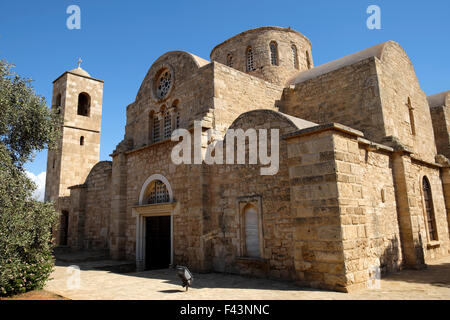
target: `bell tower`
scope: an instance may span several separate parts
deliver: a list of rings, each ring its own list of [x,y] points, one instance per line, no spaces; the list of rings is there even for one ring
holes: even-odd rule
[[[52,109],[57,113],[61,114],[63,121],[61,128],[61,137],[56,150],[49,150],[47,162],[45,201],[55,201],[60,197],[69,196],[70,192],[68,187],[84,183],[92,167],[99,161],[102,106],[103,81],[92,77],[79,65],[83,62],[79,59],[77,68],[65,72],[53,82]]]

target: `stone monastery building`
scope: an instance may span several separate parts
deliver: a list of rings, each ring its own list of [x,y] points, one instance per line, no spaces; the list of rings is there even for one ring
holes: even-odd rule
[[[134,99],[126,109],[125,137],[111,154],[112,161],[99,161],[103,81],[92,77],[80,67],[64,73],[54,81],[52,106],[64,119],[59,147],[48,154],[45,200],[54,202],[61,215],[61,223],[56,236],[58,244],[77,250],[106,250],[113,259],[136,260],[137,270],[165,268],[172,264],[186,265],[195,272],[225,272],[287,280],[303,285],[346,292],[367,286],[378,266],[383,274],[405,268],[422,268],[430,261],[449,254],[450,156],[450,91],[427,97],[420,86],[410,59],[398,43],[389,41],[314,68],[310,41],[302,34],[289,28],[262,27],[243,32],[217,45],[211,52],[209,61],[183,51],[166,52],[152,64]],[[260,175],[261,164],[174,164],[171,160],[172,148],[180,142],[169,139],[175,128],[194,129],[194,121],[201,121],[203,151],[208,143],[207,130],[212,128],[224,136],[229,129],[279,129],[279,171],[274,175]]]

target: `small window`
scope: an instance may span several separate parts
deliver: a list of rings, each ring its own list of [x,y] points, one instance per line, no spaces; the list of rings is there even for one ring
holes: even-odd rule
[[[292,45],[291,47],[292,57],[293,67],[296,69],[298,69],[298,58],[297,49],[295,45]]]
[[[158,142],[160,139],[160,120],[159,120],[157,115],[154,115],[153,118],[153,142]]]
[[[269,46],[270,48],[270,53],[271,65],[278,65],[278,54],[277,43],[273,41],[274,42],[271,42]]]
[[[233,56],[230,54],[228,54],[227,57],[227,66],[232,67],[233,67]]]
[[[78,97],[78,106],[77,113],[78,115],[85,116],[89,117],[90,111],[90,97],[87,93],[83,92],[84,93],[80,93]]]
[[[422,183],[424,202],[426,217],[426,222],[428,231],[429,239],[430,241],[434,241],[438,240],[437,232],[435,215],[434,210],[432,198],[431,187],[429,181],[427,177],[424,177]]]
[[[61,94],[58,94],[55,101],[55,110],[56,114],[60,114],[61,108]]]
[[[169,110],[166,110],[165,114],[164,115],[164,139],[167,139],[171,137],[172,128],[171,127],[171,116]]]
[[[81,136],[80,139],[80,146],[83,146],[84,144],[84,136]]]
[[[246,55],[247,59],[246,60],[246,69],[247,71],[251,71],[255,70],[254,66],[254,62],[253,51],[251,47],[250,46],[247,50]]]
[[[244,208],[244,214],[245,236],[245,255],[249,257],[260,257],[259,233],[259,229],[258,216],[256,208],[252,205],[248,205],[248,206]]]

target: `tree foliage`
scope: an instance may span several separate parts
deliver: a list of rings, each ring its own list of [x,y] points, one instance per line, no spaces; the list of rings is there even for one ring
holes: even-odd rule
[[[32,199],[32,194],[36,186],[26,175],[22,165],[34,157],[34,152],[50,146],[54,146],[59,134],[59,121],[58,116],[54,114],[46,107],[44,98],[36,94],[30,84],[31,80],[23,78],[10,72],[12,65],[0,60],[0,296],[15,294],[42,287],[52,271],[53,263],[52,227],[55,227],[58,215],[51,203],[43,203]]]

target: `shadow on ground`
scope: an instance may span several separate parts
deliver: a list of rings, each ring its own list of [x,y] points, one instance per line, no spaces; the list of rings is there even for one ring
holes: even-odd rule
[[[149,279],[158,279],[165,283],[181,286],[181,281],[176,274],[175,269],[169,268],[165,269],[136,272],[134,261],[121,261],[106,259],[106,257],[95,252],[89,252],[81,253],[74,253],[56,254],[56,266],[65,266],[76,265],[82,270],[100,270],[132,277],[137,277]],[[213,272],[211,273],[193,273],[194,279],[193,287],[199,289],[205,288],[248,289],[259,289],[293,291],[303,290],[306,291],[323,291],[315,289],[296,286],[293,281],[287,281],[256,278],[247,276]],[[382,280],[390,282],[400,282],[424,284],[446,288],[450,288],[450,263],[436,261],[438,262],[428,265],[426,269],[420,270],[410,270],[406,269],[396,273],[390,273],[382,277]],[[174,293],[184,292],[184,288],[179,290],[163,290],[158,292],[169,294]]]

